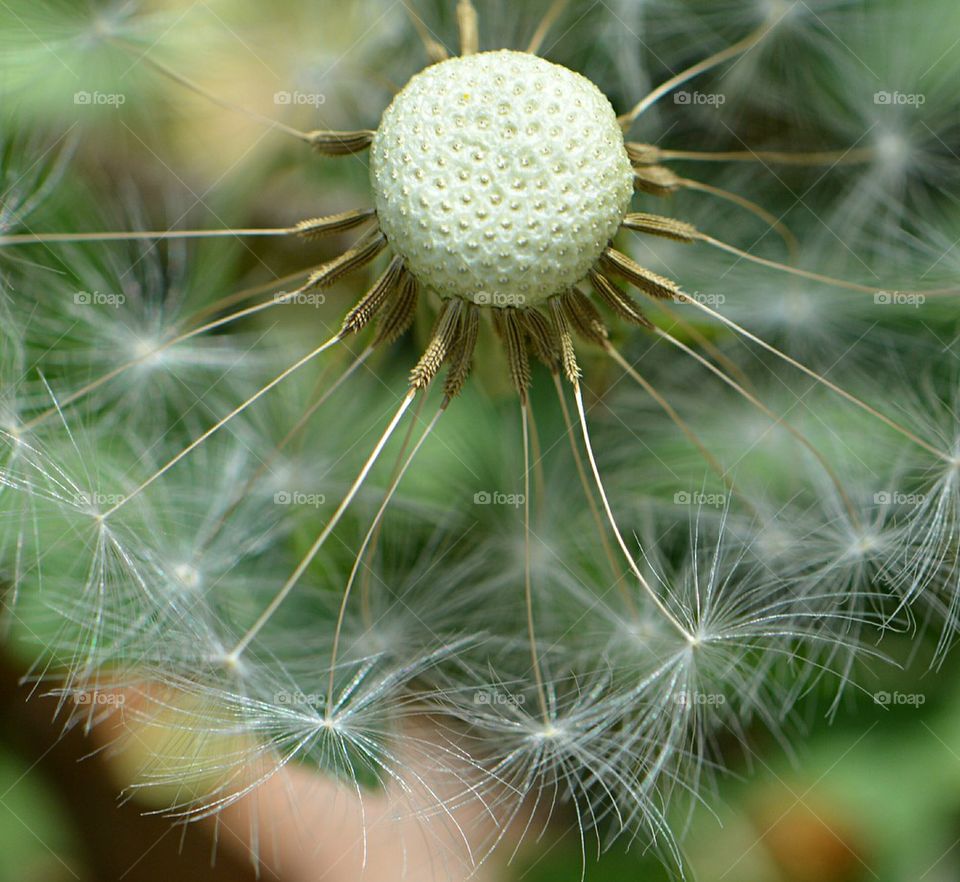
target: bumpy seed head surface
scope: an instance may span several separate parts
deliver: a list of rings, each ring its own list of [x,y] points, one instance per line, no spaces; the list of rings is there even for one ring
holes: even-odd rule
[[[414,277],[444,298],[459,297],[484,306],[534,306],[580,282],[600,257],[628,210],[633,191],[633,175],[620,127],[610,102],[589,80],[568,69],[525,53],[498,51],[452,59],[432,66],[411,79],[386,111],[372,144],[371,174],[381,228]]]

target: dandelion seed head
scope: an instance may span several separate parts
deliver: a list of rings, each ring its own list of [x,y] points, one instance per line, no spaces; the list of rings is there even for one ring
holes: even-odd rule
[[[192,591],[197,589],[202,585],[203,581],[202,573],[192,564],[187,562],[182,562],[174,565],[172,572],[178,583],[185,588]]]
[[[216,657],[214,661],[225,669],[242,674],[246,667],[241,656],[235,652],[224,652],[223,654]]]
[[[865,531],[856,537],[854,542],[851,547],[851,552],[857,556],[864,556],[877,549],[881,544],[881,537],[871,532]]]
[[[161,362],[165,356],[161,348],[163,341],[136,336],[129,341],[128,348],[132,359],[138,361],[143,365],[152,367]]]
[[[890,173],[901,174],[909,165],[912,152],[912,147],[907,137],[902,133],[888,128],[880,132],[875,139],[875,148],[878,164],[880,168]]]
[[[627,212],[633,192],[633,174],[618,121],[610,102],[589,80],[565,68],[523,53],[500,51],[454,59],[432,66],[412,79],[387,110],[372,145],[371,167],[380,227],[416,278],[444,297],[460,297],[479,304],[510,305],[536,305],[580,282],[600,257]]]
[[[782,316],[785,324],[789,326],[806,326],[817,318],[818,310],[816,298],[806,291],[798,289],[784,293],[782,300]]]
[[[537,726],[531,735],[532,740],[541,742],[550,740],[555,741],[561,740],[566,734],[561,727],[559,727],[552,722],[547,722]]]

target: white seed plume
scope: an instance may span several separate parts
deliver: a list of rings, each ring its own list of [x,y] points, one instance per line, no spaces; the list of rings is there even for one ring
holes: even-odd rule
[[[372,145],[371,166],[379,222],[392,247],[402,256],[409,271],[444,298],[459,297],[481,304],[499,306],[536,305],[582,281],[613,237],[628,209],[633,191],[633,173],[611,102],[587,79],[568,69],[519,52],[499,51],[452,59],[428,68],[409,82],[387,110]]]

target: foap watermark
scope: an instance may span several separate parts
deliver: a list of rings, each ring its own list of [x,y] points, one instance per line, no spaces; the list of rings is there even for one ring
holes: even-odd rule
[[[121,293],[108,293],[96,291],[79,291],[74,294],[74,304],[82,306],[109,306],[114,308],[118,308],[126,302],[126,296]]]
[[[726,103],[726,96],[721,93],[707,93],[696,91],[679,91],[674,93],[674,103],[678,105],[694,105],[720,107]]]
[[[273,694],[274,701],[276,704],[289,707],[314,707],[322,705],[326,697],[318,693],[304,693],[296,691],[280,690]]]
[[[909,693],[880,691],[873,694],[873,699],[874,703],[885,707],[896,706],[907,706],[920,707],[926,702],[926,696],[922,693]]]
[[[673,502],[677,505],[693,505],[713,507],[719,508],[725,506],[727,502],[727,495],[723,493],[708,493],[697,491],[677,491],[674,495]]]
[[[904,93],[897,91],[877,91],[874,96],[874,103],[877,105],[890,106],[912,106],[919,107],[924,105],[927,99],[924,93]]]
[[[874,504],[883,505],[918,506],[923,504],[926,500],[926,495],[921,493],[907,493],[899,491],[879,491],[874,494]]]
[[[525,305],[526,299],[525,295],[515,294],[509,294],[496,292],[480,291],[475,294],[473,298],[474,302],[478,305],[484,306],[505,307],[521,307]]]
[[[126,103],[127,99],[125,93],[106,93],[98,91],[79,91],[74,94],[73,101],[75,105],[88,106],[108,106],[119,107]]]
[[[76,704],[87,706],[116,707],[122,707],[125,703],[126,698],[124,693],[76,690],[73,694],[73,699]]]
[[[316,308],[324,305],[326,301],[326,297],[324,293],[296,291],[294,292],[277,292],[274,296],[274,302],[278,304],[290,304],[304,306],[311,306]]]
[[[521,706],[525,704],[526,698],[523,694],[515,694],[498,690],[490,689],[485,690],[477,690],[474,694],[473,700],[475,705],[502,705]]]
[[[708,293],[696,291],[676,300],[681,303],[691,300],[699,304],[712,307],[721,307],[725,305],[726,301],[725,295],[720,293]]]
[[[113,506],[121,504],[127,498],[122,494],[108,494],[97,491],[91,492],[79,491],[74,494],[74,501],[75,505],[85,507],[92,507]]]
[[[319,107],[326,103],[326,95],[321,93],[306,93],[298,91],[279,91],[274,94],[273,100],[276,105],[310,106]]]
[[[874,294],[874,303],[877,305],[907,306],[917,308],[925,304],[926,298],[924,294],[913,292],[889,291],[879,291]]]
[[[274,504],[279,505],[288,506],[292,505],[318,507],[323,506],[326,501],[325,495],[320,493],[310,493],[299,491],[279,490],[274,495]]]
[[[674,702],[684,707],[709,706],[716,706],[726,704],[726,696],[721,693],[706,693],[688,690],[682,690],[674,695]]]
[[[525,504],[526,498],[524,494],[514,493],[505,493],[498,491],[479,491],[474,494],[473,500],[475,505],[502,505],[511,506],[517,508]]]

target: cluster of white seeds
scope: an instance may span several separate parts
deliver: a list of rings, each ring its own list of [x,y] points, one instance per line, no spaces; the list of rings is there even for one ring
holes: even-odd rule
[[[611,102],[587,79],[568,69],[525,53],[498,51],[457,58],[434,65],[411,79],[386,111],[372,146],[371,169],[380,227],[418,281],[444,298],[459,297],[481,304],[500,306],[536,305],[580,282],[602,253],[627,213],[633,191],[633,173]]]

